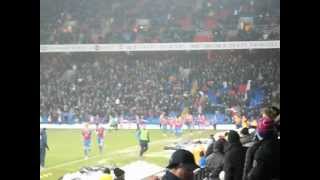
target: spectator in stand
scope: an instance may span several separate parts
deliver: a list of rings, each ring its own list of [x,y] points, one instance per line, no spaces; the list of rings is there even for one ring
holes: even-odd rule
[[[247,118],[243,115],[242,118],[242,128],[249,128],[249,122]]]
[[[113,179],[111,173],[111,172],[109,168],[106,168],[103,172],[104,174],[100,176],[100,179],[98,180],[112,180]]]
[[[201,106],[204,114],[210,113],[211,105],[217,103],[227,109],[239,104],[238,109],[250,109],[249,122],[256,116],[255,112],[265,103],[271,99],[273,94],[278,96],[279,85],[279,50],[256,50],[248,53],[248,50],[238,50],[233,52],[227,51],[215,52],[214,61],[208,60],[205,52],[193,53],[154,53],[150,55],[143,54],[130,55],[114,54],[110,55],[102,54],[88,54],[84,53],[67,55],[63,54],[41,54],[40,69],[40,110],[42,119],[51,123],[67,122],[74,123],[78,118],[78,122],[96,122],[111,120],[116,117],[110,119],[111,112],[117,113],[117,117],[120,121],[123,116],[126,120],[133,119],[135,112],[147,119],[151,117],[158,117],[162,111],[166,111],[171,116],[182,113],[184,106],[192,105],[192,110],[197,109]],[[190,70],[189,76],[180,76],[179,67],[185,70]],[[229,115],[220,112],[219,119],[228,119]],[[247,99],[244,103],[242,96],[247,90]],[[194,95],[184,96],[184,92],[193,92]],[[193,112],[191,120],[196,120],[197,114]],[[201,102],[197,94],[203,94]],[[204,117],[204,123],[208,122],[208,117]],[[244,88],[245,82],[247,82],[247,88]],[[201,61],[195,61],[199,57]],[[156,59],[163,59],[161,62]],[[199,54],[197,57],[192,57]]]
[[[277,131],[278,135],[280,135],[280,109],[274,106],[269,106],[271,107],[264,108],[262,112],[262,116],[265,117],[267,117],[273,120],[274,120],[275,124],[275,127]]]
[[[211,134],[209,140],[211,141],[207,144],[209,144],[206,150],[206,152],[205,156],[207,157],[212,153],[213,153],[214,146],[215,142],[215,139],[213,134]]]
[[[202,152],[201,150],[200,155],[199,165],[201,169],[205,169],[206,165],[206,159],[205,155],[203,151]]]
[[[207,168],[209,172],[209,177],[213,180],[219,180],[219,175],[222,170],[223,170],[224,160],[224,144],[226,141],[222,138],[218,140],[217,141],[214,146],[213,151],[213,153],[208,156],[207,159]]]
[[[200,153],[205,151],[205,148],[201,141],[198,141],[194,143],[196,144],[192,151],[192,153],[195,159],[196,164],[199,165],[200,160],[201,156],[200,158]]]
[[[188,150],[179,149],[173,153],[169,161],[169,165],[167,166],[167,170],[162,178],[162,180],[192,180],[194,176],[194,175],[193,171],[199,167],[195,162],[194,156],[193,156],[191,152],[187,151]]]
[[[182,1],[163,0],[159,3],[158,1],[118,1],[110,2],[100,1],[75,3],[71,2],[60,3],[56,1],[45,0],[41,3],[40,16],[40,42],[44,44],[81,43],[134,43],[177,42],[188,42],[242,40],[265,40],[280,39],[280,10],[279,1],[269,1],[267,5],[264,0],[248,1],[227,1],[229,2],[205,0],[199,2],[188,0]],[[253,22],[241,19],[244,17],[254,18]],[[183,12],[191,12],[187,15]]]
[[[234,130],[230,130],[228,134],[228,140],[229,146],[226,151],[225,153],[224,162],[224,167],[223,169],[225,173],[225,180],[240,180],[242,179],[244,163],[245,161],[245,149],[242,147],[239,134],[235,131]]]
[[[236,124],[236,128],[238,129],[241,128],[241,119],[239,115],[234,115],[233,118],[234,123]]]
[[[277,119],[276,118],[280,113],[280,109],[278,109],[278,108],[274,106],[269,106],[271,107],[268,107],[264,109],[263,108],[262,115],[263,117],[267,117],[273,120]]]
[[[243,174],[243,180],[274,180],[280,179],[280,141],[277,137],[277,134],[275,128],[275,122],[268,117],[262,117],[258,122],[258,126],[256,132],[256,141],[253,146],[249,148],[246,154],[245,164]]]
[[[240,132],[240,141],[242,145],[247,144],[245,143],[251,142],[251,139],[248,128],[244,127],[246,128],[242,128]]]
[[[249,134],[249,132],[248,128],[243,128],[242,130],[241,128],[240,135],[240,141],[242,145],[246,150],[254,144],[254,139],[253,135]]]
[[[123,170],[119,168],[116,168],[112,171],[114,171],[115,179],[113,180],[125,180],[125,171],[123,171]]]
[[[209,139],[209,141],[210,145],[211,143],[215,143],[216,140],[215,139],[214,134],[210,134]]]

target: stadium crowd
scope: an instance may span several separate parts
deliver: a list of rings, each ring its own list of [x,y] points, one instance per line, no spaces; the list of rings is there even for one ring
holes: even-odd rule
[[[153,1],[149,0],[136,0],[122,1],[110,0],[106,1],[100,0],[94,0],[90,1],[82,0],[77,1],[71,0],[58,0],[54,1],[46,0],[42,0],[40,4],[41,6],[40,21],[40,44],[66,44],[89,43],[150,43],[181,42],[226,41],[271,40],[280,40],[280,3],[276,0],[231,0],[227,1],[219,0],[197,0],[199,1],[187,0],[182,1],[172,0]]]
[[[234,109],[251,119],[259,115],[259,108],[277,101],[279,107],[280,89],[280,50],[243,50],[231,51],[218,51],[210,53],[210,59],[207,52],[135,53],[94,54],[88,53],[60,54],[40,54],[40,121],[58,123],[91,121],[108,122],[109,115],[121,117],[127,120],[134,120],[136,114],[145,118],[151,117],[159,117],[162,112],[180,114],[187,109],[192,115],[205,114],[217,110],[223,113],[225,109]],[[215,107],[224,107],[219,109]]]
[[[249,133],[248,128],[244,127],[238,132],[234,130],[227,131],[224,135],[219,135],[216,140],[213,140],[206,150],[195,151],[191,152],[187,150],[181,149],[176,150],[172,155],[166,168],[164,175],[156,175],[150,176],[149,180],[171,180],[176,179],[185,180],[189,179],[200,180],[280,180],[280,109],[272,106],[268,106],[263,109],[259,117],[258,123],[256,127],[252,127],[253,132]],[[202,154],[206,153],[206,158],[200,159],[196,157]]]

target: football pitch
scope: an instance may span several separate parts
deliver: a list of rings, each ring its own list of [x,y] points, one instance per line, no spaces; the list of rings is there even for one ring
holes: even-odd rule
[[[214,134],[214,130],[194,130],[191,132],[185,130],[181,137],[177,138],[174,134],[168,133],[163,133],[159,130],[149,130],[150,136],[149,150],[145,153],[143,158],[139,158],[139,146],[135,136],[135,130],[107,130],[105,134],[104,153],[100,156],[95,133],[93,132],[91,148],[89,159],[85,160],[84,157],[81,132],[80,130],[67,130],[47,129],[49,150],[46,155],[46,160],[45,169],[40,171],[40,179],[47,180],[55,180],[67,173],[74,172],[85,166],[104,165],[115,165],[120,167],[134,161],[141,160],[155,164],[164,167],[168,164],[169,157],[165,154],[163,149],[165,145],[168,145],[182,140],[202,138],[208,138],[210,134]]]

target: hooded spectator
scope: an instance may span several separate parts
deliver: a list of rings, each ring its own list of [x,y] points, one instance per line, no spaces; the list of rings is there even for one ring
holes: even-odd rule
[[[257,142],[255,142],[253,146],[249,148],[246,154],[246,158],[245,163],[243,175],[243,180],[267,180],[280,179],[280,141],[277,137],[274,121],[267,117],[264,117],[259,120],[258,125],[256,132]]]
[[[123,171],[123,170],[119,168],[116,168],[112,171],[114,171],[115,179],[113,180],[124,180],[125,178],[125,171]]]
[[[226,141],[222,138],[217,141],[216,142],[213,149],[213,153],[208,156],[207,159],[207,167],[209,174],[210,178],[212,178],[212,180],[219,180],[219,175],[222,170],[223,170],[224,160],[224,144]]]
[[[213,134],[211,134],[210,137],[210,141],[208,147],[207,147],[205,156],[208,157],[212,152],[213,154],[213,152],[215,141]]]
[[[104,174],[100,176],[100,179],[98,180],[112,180],[113,179],[111,173],[111,172],[109,168],[106,168],[103,172]]]
[[[248,128],[242,128],[240,132],[240,141],[242,145],[244,145],[252,141],[251,136],[250,136]]]
[[[228,140],[229,146],[226,151],[225,154],[224,163],[224,167],[223,169],[225,173],[225,180],[241,180],[243,172],[244,163],[245,159],[245,150],[242,146],[240,141],[240,137],[238,133],[234,130],[230,130],[228,134]]]

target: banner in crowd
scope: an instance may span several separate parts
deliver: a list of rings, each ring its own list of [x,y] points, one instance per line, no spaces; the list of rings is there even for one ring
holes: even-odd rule
[[[217,50],[240,49],[274,49],[280,48],[280,40],[276,41],[244,41],[222,42],[210,42],[188,43],[151,43],[129,44],[72,44],[50,45],[40,45],[40,53],[68,52],[119,52],[142,51],[179,51],[202,50]]]

